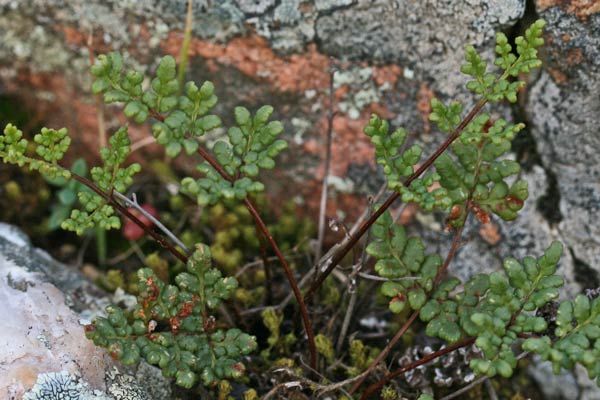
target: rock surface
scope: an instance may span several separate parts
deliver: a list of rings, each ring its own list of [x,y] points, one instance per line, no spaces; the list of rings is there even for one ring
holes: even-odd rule
[[[563,241],[569,248],[576,262],[579,283],[588,289],[600,286],[600,225],[596,222],[600,211],[600,135],[598,129],[600,112],[600,13],[585,14],[583,9],[570,11],[559,6],[544,8],[538,3],[539,12],[549,23],[545,52],[547,56],[546,70],[532,88],[527,106],[527,110],[531,123],[531,131],[535,138],[545,168],[555,174],[560,198],[560,211],[562,218],[558,226]]]
[[[18,399],[31,389],[25,398],[50,400],[69,399],[121,399],[126,400],[161,399],[170,392],[168,383],[155,376],[151,377],[158,389],[155,397],[150,397],[138,382],[145,383],[141,374],[136,382],[129,374],[119,372],[105,350],[96,346],[85,337],[81,322],[100,312],[108,302],[108,298],[79,274],[68,267],[53,260],[44,252],[33,247],[26,236],[16,228],[0,222],[0,302],[4,318],[0,318],[0,398]]]

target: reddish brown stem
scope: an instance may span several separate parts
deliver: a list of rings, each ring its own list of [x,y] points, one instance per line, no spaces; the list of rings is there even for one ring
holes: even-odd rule
[[[272,292],[272,282],[270,265],[268,257],[266,244],[265,242],[265,238],[260,229],[259,225],[255,221],[255,225],[257,232],[259,241],[262,260],[264,273],[265,273],[266,289],[266,297],[265,295],[266,304],[271,304],[273,295]]]
[[[366,400],[374,397],[371,397],[374,393],[380,389],[388,382],[392,379],[397,377],[408,371],[412,370],[437,358],[460,348],[468,346],[474,343],[476,338],[472,337],[463,340],[455,344],[430,354],[412,363],[400,368],[386,376],[378,382],[370,386],[361,396],[361,400]]]
[[[412,313],[407,321],[403,325],[397,333],[376,358],[367,369],[366,374],[362,378],[355,382],[349,392],[351,394],[355,392],[378,364],[382,361],[409,328],[419,315],[419,311],[417,310]]]
[[[347,243],[332,258],[327,268],[313,283],[305,296],[305,301],[309,302],[316,291],[327,277],[337,265],[355,245],[358,241],[375,222],[391,205],[400,195],[395,191],[384,203],[384,204],[375,211],[360,227]],[[460,124],[453,131],[444,142],[402,185],[408,186],[433,164],[438,157],[457,139],[468,124],[481,110],[486,103],[486,99],[481,99],[473,108]]]
[[[211,154],[206,151],[202,146],[199,146],[197,150],[197,151],[202,157],[206,161],[226,180],[230,182],[234,182],[234,178],[230,176],[218,162],[213,158]]]
[[[353,385],[349,392],[351,395],[359,388],[370,373],[389,353],[416,319],[419,314],[419,310],[415,310],[409,318],[396,334],[371,364],[367,370],[367,373]],[[451,249],[449,251],[443,264],[439,270],[434,281],[433,290],[428,293],[428,298],[436,287],[437,287],[454,256],[458,248],[464,227],[464,222],[463,225],[456,231]]]
[[[156,111],[152,109],[150,109],[149,112],[150,115],[154,118],[161,122],[164,122],[165,118],[165,117],[160,114]]]
[[[450,263],[454,256],[459,246],[463,231],[465,226],[466,220],[466,215],[465,219],[462,225],[456,232],[453,240],[452,245],[446,258],[442,266],[439,270],[435,278],[433,287],[436,288],[439,284],[444,275],[448,268]]]
[[[162,246],[183,262],[187,264],[188,257],[180,252],[160,235],[151,228],[142,223],[139,219],[108,194],[104,192],[92,182],[85,178],[76,174],[71,173],[72,178],[86,186],[104,199],[112,206],[116,209],[123,215],[128,218],[141,228],[157,242]]]
[[[305,303],[296,281],[289,266],[275,241],[257,211],[249,200],[248,198],[244,199],[244,203],[249,211],[252,215],[264,236],[270,244],[283,267],[288,280],[298,302],[308,340],[311,357],[311,361],[310,365],[312,369],[316,370],[317,360],[317,355],[313,332],[308,313]]]
[[[253,205],[247,196],[244,200],[245,206],[251,214],[256,224],[263,236],[270,244],[283,267],[287,278],[296,298],[298,302],[308,340],[311,357],[310,367],[316,370],[317,360],[317,355],[313,332],[308,312],[303,298],[296,281],[289,266],[284,257],[277,244],[270,233],[266,225]],[[199,147],[197,151],[223,178],[231,182],[234,180],[204,148]]]
[[[472,198],[474,190],[474,185],[469,192],[466,202],[464,218],[460,227],[456,230],[451,247],[441,267],[437,273],[433,283],[433,289],[427,293],[428,299],[440,283],[456,253],[458,249],[462,235],[472,204]],[[379,355],[369,368],[367,373],[353,386],[350,392],[351,393],[357,390],[369,374],[379,362],[385,358],[393,346],[398,342],[405,332],[411,325],[419,313],[418,310],[413,313],[409,319]],[[479,176],[480,168],[480,164],[478,164],[475,173],[475,177]]]

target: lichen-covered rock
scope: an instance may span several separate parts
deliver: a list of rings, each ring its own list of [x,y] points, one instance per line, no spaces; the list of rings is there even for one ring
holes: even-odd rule
[[[73,375],[66,371],[43,373],[38,375],[36,383],[29,391],[24,394],[23,400],[154,400],[164,400],[170,398],[170,390],[165,390],[164,380],[157,376],[155,370],[160,374],[160,370],[143,363],[143,368],[139,369],[143,374],[134,376],[122,373],[115,367],[106,371],[105,376],[106,392],[92,389],[88,383],[77,373]],[[153,379],[147,382],[138,378]],[[139,382],[144,382],[143,388]],[[148,376],[148,371],[153,371]]]
[[[530,92],[527,112],[531,121],[531,131],[537,142],[537,147],[544,166],[556,176],[556,185],[560,198],[560,213],[562,218],[558,226],[563,241],[574,257],[578,282],[584,289],[600,286],[600,275],[597,270],[600,265],[600,225],[596,222],[600,211],[600,165],[597,158],[600,153],[600,138],[598,127],[600,112],[600,10],[595,13],[581,15],[582,10],[567,5],[546,7],[548,2],[539,1],[537,6],[541,16],[547,20],[546,31],[547,43],[544,49],[546,56],[545,70]]]
[[[106,372],[106,392],[113,397],[117,399],[128,400],[149,400],[149,395],[147,391],[136,382],[134,377],[127,374],[122,374],[118,369],[114,368]],[[166,399],[167,397],[162,397]]]
[[[328,11],[346,6],[352,5],[356,0],[315,0],[315,6],[318,11]]]
[[[316,26],[317,35],[325,52],[344,59],[364,59],[398,63],[409,67],[416,72],[420,79],[434,79],[446,95],[454,95],[459,87],[464,86],[464,79],[457,71],[457,66],[462,63],[464,45],[469,43],[479,47],[490,42],[496,31],[514,24],[523,14],[526,2],[520,0],[500,1],[439,2],[435,1],[399,2],[360,0],[356,4],[319,17]]]
[[[236,2],[242,11],[246,13],[253,14],[261,14],[265,12],[276,3],[275,0],[236,0]]]
[[[158,376],[152,377],[160,397],[139,396],[143,389],[136,380],[128,374],[114,373],[114,363],[102,348],[97,347],[86,338],[81,323],[100,313],[109,302],[106,295],[71,268],[55,261],[46,253],[32,246],[28,239],[20,230],[0,222],[0,302],[4,314],[11,318],[0,318],[0,362],[3,372],[0,376],[0,398],[20,398],[28,390],[27,399],[57,400],[62,399],[120,399],[125,400],[162,399],[170,384]],[[149,376],[147,371],[138,377]]]
[[[31,390],[26,393],[23,397],[24,400],[110,400],[111,398],[99,391],[90,389],[88,384],[77,376],[73,376],[64,371],[39,374],[36,383]]]
[[[0,318],[0,362],[6,370],[0,377],[0,397],[6,397],[8,393],[20,393],[32,387],[40,373],[64,370],[71,374],[80,372],[83,378],[95,387],[102,387],[104,378],[104,371],[107,361],[104,357],[104,352],[86,339],[77,314],[67,306],[66,302],[78,307],[88,304],[87,298],[93,296],[93,291],[87,291],[88,287],[80,284],[83,280],[65,266],[59,264],[50,259],[46,254],[31,247],[27,240],[5,224],[0,224],[0,302],[5,313],[12,318]],[[57,285],[65,288],[64,294]]]
[[[275,9],[274,14],[274,19],[284,24],[291,24],[297,22],[301,18],[301,14],[299,10],[299,0],[283,0],[279,6]]]

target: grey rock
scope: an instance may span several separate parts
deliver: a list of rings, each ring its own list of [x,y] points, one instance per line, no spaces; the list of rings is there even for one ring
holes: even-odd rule
[[[546,43],[543,50],[545,65],[551,65],[567,75],[576,78],[579,71],[589,72],[600,72],[600,12],[593,13],[584,18],[579,18],[575,15],[558,6],[554,6],[543,10],[538,9],[540,16],[547,21],[545,31]]]
[[[540,389],[544,395],[544,399],[549,400],[580,399],[581,394],[575,378],[571,373],[566,372],[556,375],[552,373],[552,364],[549,362],[540,362],[536,356],[533,360],[537,360],[535,364],[529,367],[527,370],[530,376],[537,382]]]
[[[264,13],[271,7],[275,5],[275,0],[236,0],[237,4],[242,11],[246,13],[255,14],[260,14]]]
[[[357,0],[315,0],[315,8],[319,11],[329,11],[354,4]]]
[[[106,298],[106,294],[71,268],[53,260],[48,253],[31,245],[29,239],[22,231],[15,227],[4,223],[0,223],[0,253],[5,261],[1,266],[10,287],[21,290],[27,287],[34,286],[35,282],[29,280],[30,275],[37,281],[48,283],[58,288],[65,298],[65,302],[69,307],[78,312],[100,313],[109,303]],[[21,270],[23,274],[16,274],[9,268],[16,266],[15,272]]]
[[[165,379],[161,370],[145,362],[141,362],[138,366],[135,372],[135,382],[142,383],[146,391],[152,400],[160,400],[171,399],[171,387],[168,380]]]
[[[274,19],[284,24],[292,24],[297,22],[301,18],[301,14],[298,8],[299,6],[299,0],[283,0],[277,7],[274,12]]]
[[[90,318],[101,313],[110,302],[110,298],[70,267],[57,262],[46,253],[32,246],[26,235],[16,228],[0,222],[0,303],[5,313],[12,318],[0,318],[0,368],[3,372],[0,376],[0,398],[17,398],[53,400],[63,399],[100,400],[116,399],[123,400],[149,400],[169,398],[170,390],[169,382],[160,376],[160,369],[146,365],[138,368],[138,372],[119,371],[104,349],[97,347],[85,337],[83,326]],[[144,388],[152,386],[152,396]],[[152,380],[151,385],[147,385],[145,379]]]
[[[527,372],[537,384],[544,396],[544,400],[569,400],[573,399],[584,400],[595,400],[600,398],[598,387],[594,381],[589,379],[586,369],[579,365],[576,366],[574,372],[564,371],[557,375],[553,374],[551,362],[545,361],[541,361],[538,356],[534,356],[531,365],[527,368]]]
[[[527,112],[531,121],[531,131],[537,142],[538,150],[545,167],[555,174],[560,195],[560,211],[563,217],[558,226],[565,244],[572,251],[578,270],[577,279],[584,289],[600,286],[600,276],[597,269],[600,264],[600,225],[596,222],[600,211],[600,165],[597,158],[600,153],[600,136],[598,132],[598,117],[600,113],[600,59],[600,14],[593,14],[586,20],[580,20],[557,6],[541,11],[541,16],[549,21],[546,27],[547,42],[543,52],[547,56],[546,69],[532,88],[527,106]]]
[[[587,371],[584,367],[580,365],[576,365],[574,373],[580,393],[579,400],[595,400],[600,398],[600,390],[597,385],[595,381],[589,378]],[[570,399],[569,395],[566,399]]]
[[[452,95],[456,93],[457,88],[464,86],[464,79],[456,72],[464,57],[463,48],[467,42],[477,46],[488,45],[497,30],[515,23],[523,14],[525,7],[525,1],[493,2],[470,1],[466,2],[439,2],[435,1],[407,2],[378,0],[374,1],[360,0],[357,4],[319,17],[316,26],[317,35],[325,52],[344,59],[365,59],[396,63],[413,68],[419,78],[437,81],[445,94]]]
[[[145,54],[158,51],[161,40],[166,38],[169,32],[176,29],[183,30],[186,12],[185,2],[171,1],[166,2],[150,0],[103,1],[93,2],[79,0],[67,2],[57,2],[51,6],[44,0],[12,1],[0,0],[0,64],[12,64],[16,67],[25,63],[32,71],[54,71],[58,70],[76,72],[79,76],[71,77],[80,80],[79,84],[87,83],[83,76],[87,73],[86,48],[65,44],[62,28],[70,27],[85,35],[91,32],[103,32],[102,40],[114,49],[123,51],[130,43],[137,42],[139,51]],[[202,38],[210,38],[216,41],[223,41],[245,31],[244,23],[245,19],[244,13],[230,0],[214,2],[209,6],[205,0],[194,2],[194,23],[192,29],[195,35]],[[140,34],[142,26],[149,32],[150,40],[144,40]]]

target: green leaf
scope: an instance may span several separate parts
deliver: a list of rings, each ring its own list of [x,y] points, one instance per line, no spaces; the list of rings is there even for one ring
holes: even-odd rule
[[[387,281],[382,284],[381,289],[381,293],[389,297],[394,297],[396,296],[403,291],[403,287],[399,282]]]
[[[111,306],[107,308],[108,318],[98,317],[86,329],[86,336],[97,344],[108,348],[112,356],[126,363],[135,362],[142,356],[150,363],[159,366],[166,377],[174,377],[178,385],[189,388],[201,379],[206,386],[213,386],[217,380],[239,378],[245,371],[240,359],[257,347],[256,338],[236,329],[205,331],[202,319],[208,310],[217,307],[221,300],[228,298],[237,285],[234,278],[223,278],[218,270],[212,268],[210,251],[207,245],[198,244],[187,264],[187,272],[180,273],[174,278],[177,286],[164,284],[151,269],[143,268],[138,271],[139,289],[137,304],[130,316],[118,307]],[[147,328],[152,320],[156,323],[152,331]]]
[[[140,165],[135,163],[126,167],[122,166],[130,151],[130,141],[126,127],[121,127],[113,134],[109,140],[110,147],[102,148],[100,153],[104,166],[92,168],[90,172],[92,179],[98,188],[106,193],[110,193],[113,188],[120,192],[124,192],[133,182],[133,176],[142,169]],[[70,217],[65,220],[60,226],[64,229],[74,231],[79,235],[83,234],[86,230],[95,227],[103,229],[117,229],[121,227],[120,219],[114,215],[114,210],[102,197],[80,189],[78,193],[79,202],[85,207],[85,211],[73,210]]]
[[[437,174],[429,174],[422,178],[413,180],[409,188],[404,186],[401,178],[407,178],[413,174],[421,156],[422,150],[421,146],[413,145],[400,154],[399,150],[404,144],[407,134],[406,130],[400,128],[389,134],[389,123],[373,114],[364,130],[365,134],[371,138],[371,142],[375,145],[376,163],[383,166],[383,171],[386,176],[389,189],[401,193],[404,202],[413,201],[429,211],[435,208],[444,208],[448,207],[448,201],[444,190],[428,190],[436,184]]]
[[[118,102],[127,102],[130,100],[130,96],[126,93],[118,89],[113,89],[106,91],[104,94],[104,102],[108,104]]]
[[[426,322],[431,321],[434,317],[438,315],[441,309],[438,300],[430,300],[424,304],[420,311],[420,317],[422,321]]]
[[[412,309],[417,310],[421,309],[425,303],[427,299],[427,297],[425,291],[421,288],[419,288],[415,290],[410,290],[408,293],[408,300],[410,305]]]
[[[141,124],[147,120],[149,113],[148,107],[140,101],[132,101],[128,102],[124,110],[124,114],[129,118],[134,119],[136,122]]]
[[[392,299],[391,306],[393,302],[396,309],[403,308],[406,297],[412,309],[420,309],[425,303],[427,299],[425,292],[431,289],[433,280],[441,263],[441,257],[434,255],[426,256],[422,241],[418,238],[413,237],[407,238],[405,230],[402,226],[394,224],[390,214],[386,210],[373,225],[371,233],[375,240],[366,247],[366,252],[377,259],[374,270],[382,277],[401,280],[387,281],[382,284],[381,291],[385,296],[394,298],[399,297],[404,300]],[[417,276],[421,278],[416,280],[403,278],[409,278]]]
[[[158,67],[156,71],[156,75],[159,80],[163,82],[167,82],[174,79],[176,75],[176,64],[175,59],[171,56],[164,56],[160,61]]]
[[[394,313],[399,313],[403,311],[405,307],[406,303],[405,301],[398,297],[397,297],[390,299],[389,305],[389,309]]]
[[[243,200],[247,195],[265,190],[263,184],[250,178],[258,177],[261,169],[272,169],[275,165],[274,158],[283,150],[287,148],[287,142],[276,138],[283,132],[283,125],[278,121],[267,121],[273,110],[272,106],[262,106],[253,118],[249,110],[243,107],[235,107],[235,119],[238,126],[229,128],[227,132],[228,141],[222,140],[216,141],[212,149],[216,160],[223,168],[229,176],[236,179],[232,182],[216,172],[212,166],[204,164],[197,169],[206,176],[192,184],[191,180],[186,180],[182,188],[185,192],[196,196],[199,204],[212,204],[220,199],[235,199]],[[217,116],[207,116],[195,129],[196,135],[205,129],[212,129],[221,123]],[[188,85],[188,96],[195,97],[195,86]]]
[[[432,110],[429,116],[429,120],[437,123],[438,127],[445,132],[450,132],[461,122],[462,104],[458,101],[453,102],[447,107],[436,98],[432,98],[430,103]]]
[[[558,263],[563,252],[563,247],[561,243],[557,241],[554,241],[549,248],[545,251],[543,256],[538,259],[537,262],[540,268],[540,272],[545,276],[547,276],[555,273]]]

